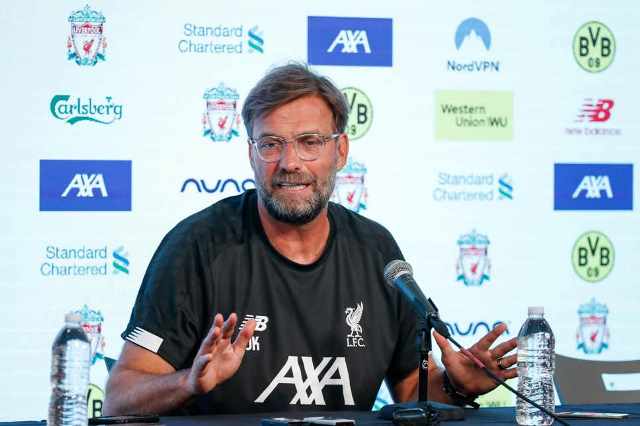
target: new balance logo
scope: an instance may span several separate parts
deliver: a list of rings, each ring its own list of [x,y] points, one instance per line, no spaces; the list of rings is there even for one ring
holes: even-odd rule
[[[269,320],[268,316],[258,315],[246,314],[244,318],[239,327],[239,331],[243,329],[248,321],[252,319],[256,320],[256,325],[255,332],[264,331],[267,329],[267,324]]]
[[[304,356],[289,356],[285,364],[273,380],[258,397],[254,402],[263,403],[275,389],[279,385],[293,385],[296,392],[289,404],[313,405],[326,405],[323,393],[324,386],[341,386],[345,405],[355,405],[352,394],[348,369],[344,357],[324,357],[318,366],[314,366],[312,358]],[[306,379],[303,379],[302,371],[298,360],[302,360],[302,365]],[[334,378],[337,373],[338,378]]]
[[[150,332],[139,327],[135,327],[135,329],[129,333],[125,338],[130,341],[155,353],[157,353],[163,341],[163,339]]]
[[[94,197],[94,190],[98,190],[101,197],[108,197],[108,193],[105,184],[104,179],[102,174],[84,174],[76,173],[61,195],[62,198],[67,197],[72,190],[76,190],[76,197]]]
[[[573,199],[580,197],[583,192],[585,193],[584,197],[592,199],[600,199],[603,191],[607,199],[612,199],[614,196],[608,176],[585,176],[575,190],[572,196]]]
[[[342,45],[341,53],[358,53],[358,47],[361,46],[366,54],[371,54],[371,50],[366,31],[362,30],[358,30],[354,31],[350,30],[341,30],[331,45],[326,51],[331,54],[338,45]]]

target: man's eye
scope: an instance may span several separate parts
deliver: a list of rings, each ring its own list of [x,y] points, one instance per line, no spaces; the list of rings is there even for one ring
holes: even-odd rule
[[[322,144],[323,142],[321,138],[315,137],[306,137],[299,139],[298,142],[303,145],[310,147],[314,147]]]
[[[271,141],[269,142],[261,142],[259,146],[261,150],[262,149],[276,149],[281,145],[279,142]]]

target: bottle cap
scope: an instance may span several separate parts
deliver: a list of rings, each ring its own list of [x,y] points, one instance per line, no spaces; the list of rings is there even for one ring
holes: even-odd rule
[[[78,325],[81,321],[81,317],[79,313],[73,312],[67,312],[69,313],[65,314],[65,322],[70,323],[78,323]]]
[[[528,307],[528,315],[544,315],[544,307],[542,306],[532,306]]]

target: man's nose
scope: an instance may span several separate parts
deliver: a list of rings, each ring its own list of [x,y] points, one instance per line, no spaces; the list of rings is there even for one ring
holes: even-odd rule
[[[296,170],[300,169],[301,161],[297,153],[293,142],[284,144],[282,155],[279,162],[280,167],[285,170]]]

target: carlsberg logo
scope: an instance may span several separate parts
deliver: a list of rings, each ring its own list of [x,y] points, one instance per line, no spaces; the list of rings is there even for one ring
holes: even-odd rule
[[[66,122],[72,125],[78,122],[87,121],[103,124],[111,124],[116,120],[122,119],[123,113],[123,105],[114,103],[111,96],[106,96],[103,102],[90,97],[86,98],[64,95],[54,95],[50,103],[50,111],[55,118]]]

